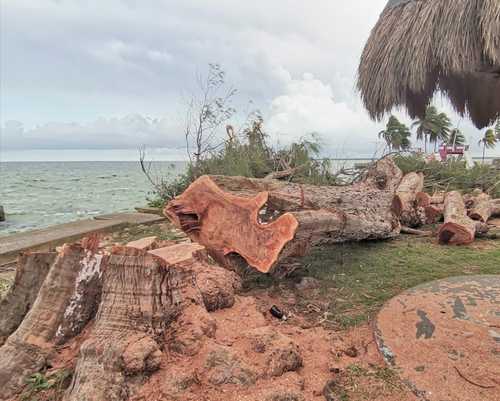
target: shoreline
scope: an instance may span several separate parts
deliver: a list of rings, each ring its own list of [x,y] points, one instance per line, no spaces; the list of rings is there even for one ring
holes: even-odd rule
[[[159,214],[133,212],[128,213],[117,213],[97,216],[92,219],[78,220],[67,223],[57,224],[44,228],[11,234],[0,237],[0,267],[12,264],[16,260],[18,253],[29,251],[40,251],[52,249],[66,242],[75,241],[87,235],[94,233],[107,233],[122,229],[127,226],[147,225],[162,222],[167,219]]]

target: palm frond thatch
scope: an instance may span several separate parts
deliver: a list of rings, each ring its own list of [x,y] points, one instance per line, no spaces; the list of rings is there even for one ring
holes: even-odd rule
[[[358,73],[358,86],[364,103],[373,118],[379,120],[395,107],[405,106],[412,118],[425,116],[426,107],[436,92],[440,91],[449,97],[456,110],[463,115],[468,114],[478,128],[490,125],[500,114],[500,0],[390,0],[373,30],[363,53]]]

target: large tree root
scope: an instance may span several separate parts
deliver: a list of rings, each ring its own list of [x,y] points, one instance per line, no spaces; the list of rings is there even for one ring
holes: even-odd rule
[[[237,254],[251,266],[262,273],[287,271],[293,263],[294,258],[304,256],[313,245],[341,242],[391,238],[399,234],[400,224],[392,209],[394,194],[402,175],[391,159],[383,159],[370,169],[361,181],[351,186],[341,187],[324,187],[283,183],[278,181],[251,179],[241,177],[205,176],[197,180],[180,196],[167,205],[165,213],[175,225],[183,230],[194,240],[202,244],[220,264],[232,265],[232,255]]]
[[[5,342],[6,338],[12,334],[20,324],[37,298],[39,290],[42,285],[49,270],[55,260],[56,256],[55,252],[47,253],[26,253],[19,256],[17,262],[17,268],[14,282],[11,288],[5,297],[0,303],[0,346]]]
[[[100,256],[88,251],[78,244],[64,246],[57,256],[41,286],[35,301],[31,308],[15,331],[8,337],[5,343],[0,349],[0,384],[1,392],[0,399],[7,399],[19,391],[23,386],[28,375],[37,371],[44,367],[50,354],[54,348],[55,344],[62,343],[80,332],[87,323],[93,316],[99,300]]]

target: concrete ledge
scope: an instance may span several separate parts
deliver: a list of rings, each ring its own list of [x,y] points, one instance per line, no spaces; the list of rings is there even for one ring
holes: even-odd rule
[[[141,213],[118,213],[114,214],[98,216],[94,219],[77,221],[58,225],[42,229],[36,230],[0,237],[0,266],[10,263],[16,259],[19,253],[27,251],[46,251],[63,244],[63,243],[76,241],[89,234],[99,232],[111,232],[122,228],[128,225],[151,224],[163,221],[166,217],[151,214]]]

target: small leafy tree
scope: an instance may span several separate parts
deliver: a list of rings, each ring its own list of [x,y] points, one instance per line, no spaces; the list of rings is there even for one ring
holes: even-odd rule
[[[226,75],[219,64],[209,64],[208,72],[206,76],[197,76],[198,91],[189,98],[186,116],[185,129],[186,150],[193,169],[194,175],[198,175],[197,171],[201,160],[221,145],[221,141],[218,136],[221,128],[232,118],[236,111],[231,105],[233,99],[236,93],[236,89],[226,84]]]
[[[448,116],[444,113],[439,113],[436,107],[431,105],[427,107],[425,116],[413,122],[412,127],[416,127],[417,139],[420,140],[424,140],[425,146],[425,152],[427,152],[427,142],[434,143],[435,150],[436,149],[438,141],[447,142],[448,137],[451,125],[451,122]]]
[[[485,156],[485,153],[486,149],[493,149],[496,145],[497,138],[493,129],[488,129],[485,133],[483,137],[478,141],[478,145],[482,146],[484,148],[483,149],[482,161],[484,165]]]

